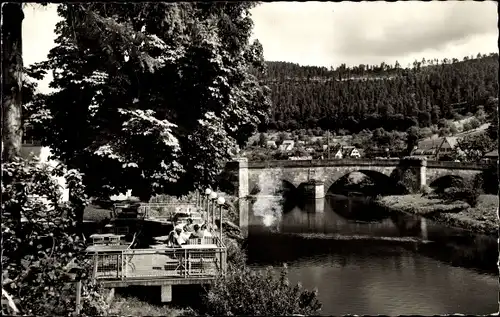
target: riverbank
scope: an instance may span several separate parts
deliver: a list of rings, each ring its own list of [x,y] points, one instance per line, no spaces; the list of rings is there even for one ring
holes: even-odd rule
[[[376,201],[376,204],[392,211],[409,213],[422,216],[431,220],[451,226],[456,227],[477,233],[481,233],[491,235],[497,235],[498,231],[498,224],[497,213],[499,200],[497,195],[480,195],[477,206],[473,207],[466,203],[459,201],[449,202],[442,199],[425,197],[420,194],[414,194],[412,195],[390,196],[382,197]]]

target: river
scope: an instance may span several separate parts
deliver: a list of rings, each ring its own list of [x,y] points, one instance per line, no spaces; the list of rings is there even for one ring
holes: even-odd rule
[[[498,252],[496,237],[474,235],[461,230],[448,228],[416,216],[390,214],[373,206],[368,198],[328,195],[324,200],[304,202],[293,202],[274,197],[260,198],[252,205],[247,249],[249,265],[256,269],[287,264],[291,283],[301,282],[306,289],[318,289],[323,315],[365,314],[370,315],[399,315],[406,314],[427,315],[460,313],[478,315],[498,312],[498,275],[496,267]]]

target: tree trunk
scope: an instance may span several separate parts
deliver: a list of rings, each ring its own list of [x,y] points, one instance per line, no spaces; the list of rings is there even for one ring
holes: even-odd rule
[[[3,94],[2,99],[2,140],[3,145],[2,154],[3,162],[11,162],[16,157],[20,156],[22,143],[22,98],[21,91],[23,79],[22,77],[23,69],[22,46],[22,23],[24,16],[21,3],[7,3],[2,6],[2,40],[3,44],[2,53],[2,79],[3,77],[2,90]]]

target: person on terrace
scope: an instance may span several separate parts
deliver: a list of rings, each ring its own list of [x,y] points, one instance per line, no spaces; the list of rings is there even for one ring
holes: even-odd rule
[[[204,233],[203,231],[198,224],[195,224],[194,227],[194,232],[191,233],[191,238],[200,238],[200,239],[204,237]]]
[[[201,228],[201,230],[203,233],[204,237],[212,237],[212,235],[207,225],[208,224],[203,224]]]
[[[185,228],[186,231],[190,232],[194,232],[193,218],[192,220],[192,218],[188,218],[187,221],[187,223],[184,228]]]
[[[183,234],[183,230],[181,226],[177,226],[170,232],[167,244],[172,247],[178,247],[186,243],[187,241],[184,236]]]

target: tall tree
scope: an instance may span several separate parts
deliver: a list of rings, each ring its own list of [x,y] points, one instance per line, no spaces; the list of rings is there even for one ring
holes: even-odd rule
[[[213,183],[225,160],[229,159],[231,147],[243,145],[261,122],[266,120],[269,109],[266,88],[260,84],[250,70],[259,73],[264,71],[262,48],[258,42],[249,43],[252,26],[250,10],[255,4],[248,2],[218,2],[211,3],[63,4],[58,7],[58,13],[63,19],[56,27],[56,47],[50,51],[48,60],[38,65],[38,69],[53,70],[55,74],[51,86],[59,90],[45,97],[32,119],[39,126],[44,137],[42,142],[52,148],[55,156],[71,167],[78,168],[85,173],[84,181],[91,196],[108,195],[129,189],[145,200],[152,194],[166,192],[182,193],[193,188]]]
[[[2,6],[2,79],[2,109],[3,113],[2,132],[2,145],[3,143],[2,156],[4,162],[11,162],[16,157],[20,155],[22,139],[22,94],[23,76],[22,37],[22,23],[24,16],[21,3],[7,3]]]
[[[493,150],[497,147],[497,143],[493,140],[485,133],[477,133],[479,134],[468,135],[463,138],[458,140],[458,148],[464,153],[466,160],[471,161],[478,161],[482,159],[487,153]]]

